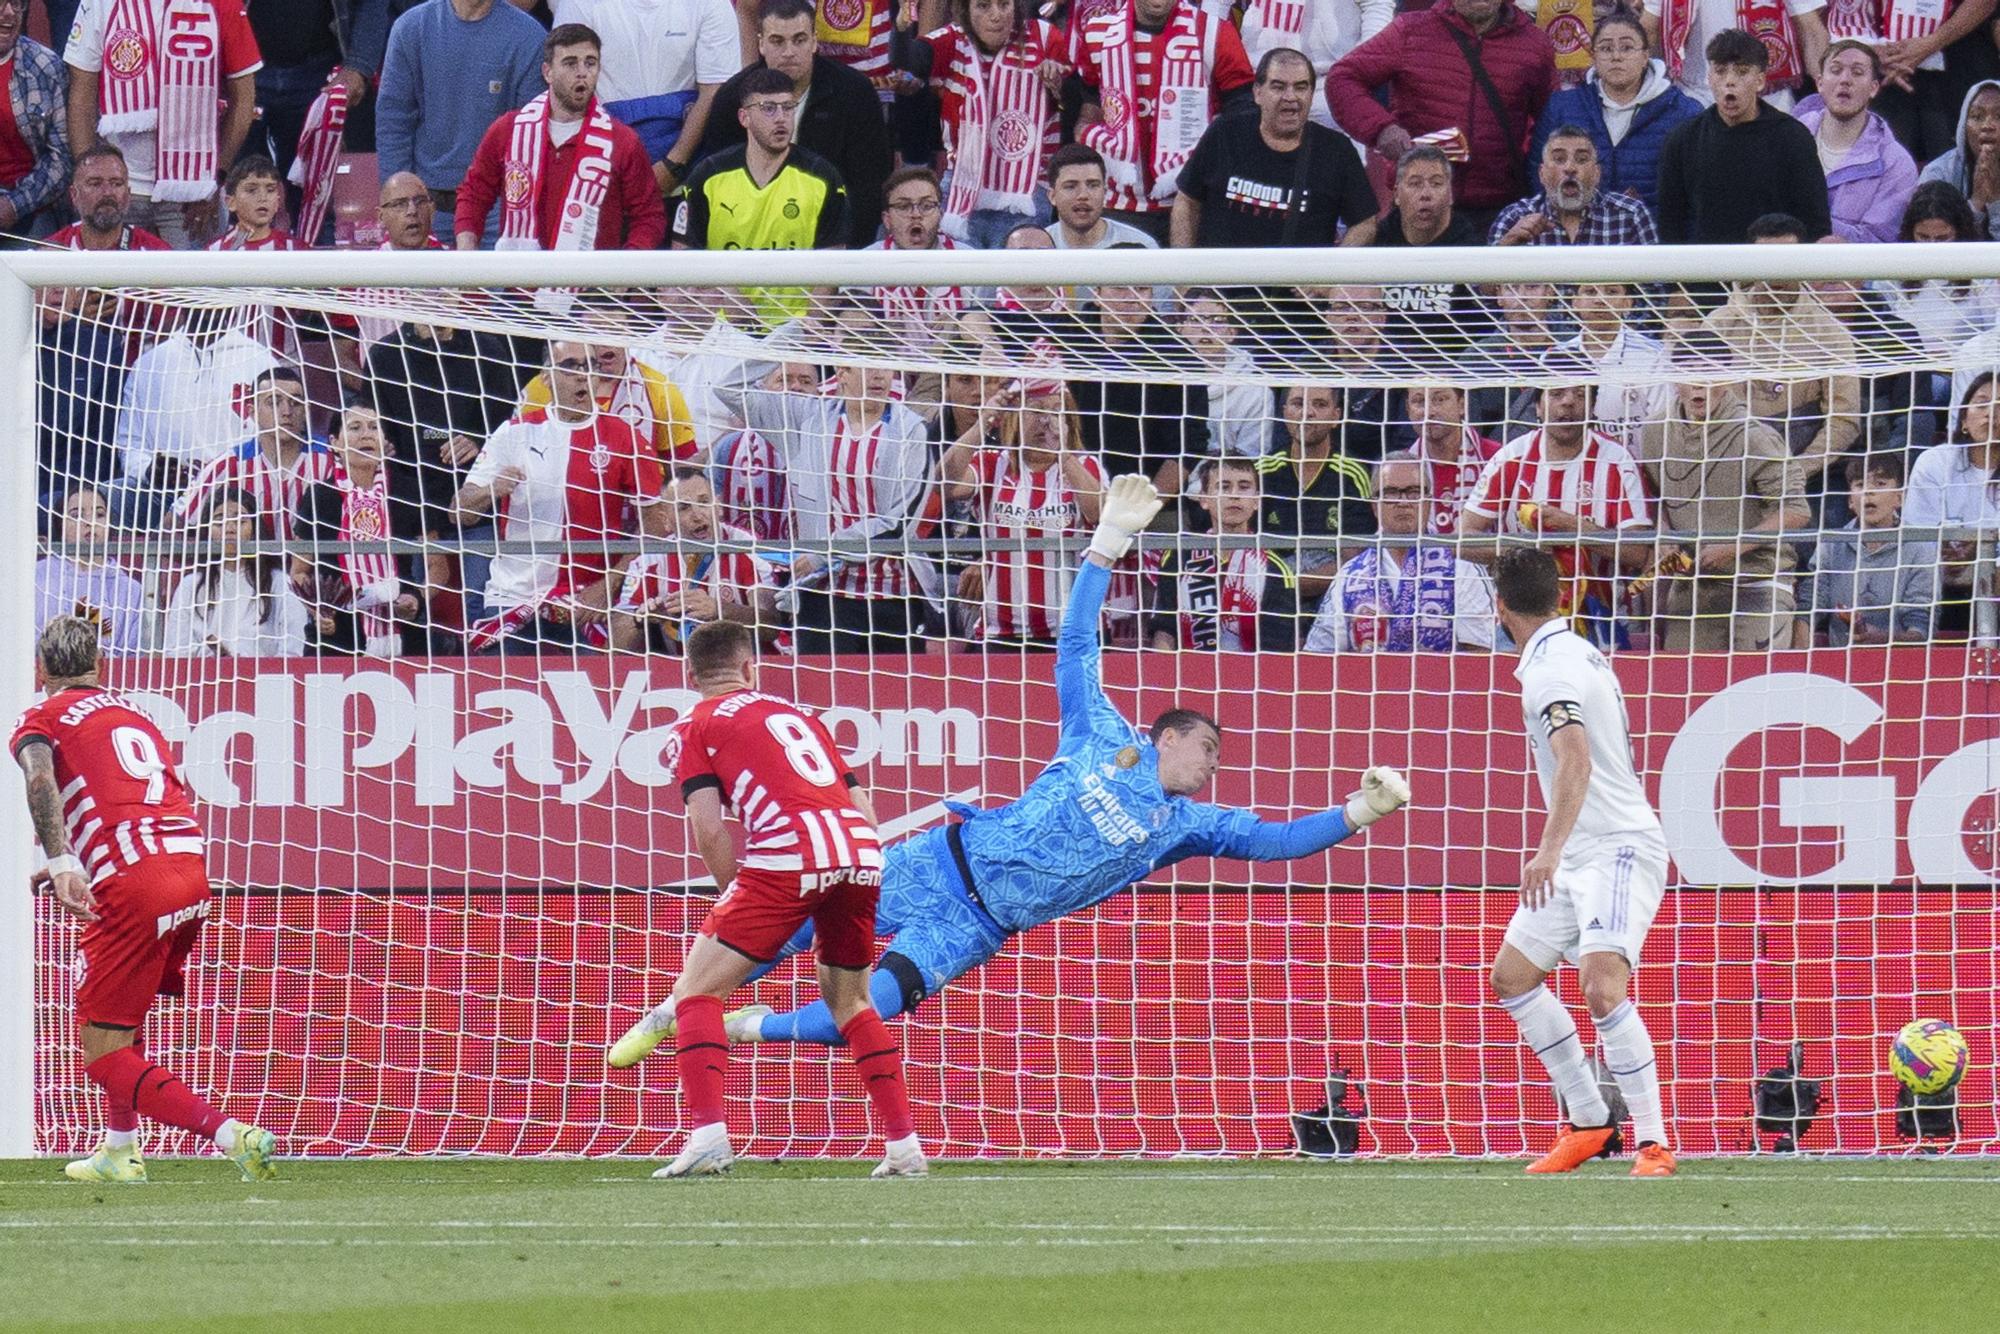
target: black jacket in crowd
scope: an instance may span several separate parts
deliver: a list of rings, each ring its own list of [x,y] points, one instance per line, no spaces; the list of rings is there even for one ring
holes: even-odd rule
[[[1794,118],[1761,101],[1757,118],[1739,126],[1726,126],[1714,106],[1670,131],[1662,150],[1659,190],[1660,241],[1671,244],[1739,244],[1745,242],[1750,224],[1767,213],[1788,213],[1804,223],[1811,241],[1831,232],[1829,196],[1813,133]]]

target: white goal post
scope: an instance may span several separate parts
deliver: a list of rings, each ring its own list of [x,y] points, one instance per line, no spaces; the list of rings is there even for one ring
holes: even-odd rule
[[[32,700],[32,630],[36,616],[38,294],[52,289],[104,289],[198,311],[221,310],[236,302],[346,313],[421,311],[438,288],[451,292],[450,320],[468,327],[514,332],[530,327],[538,308],[552,312],[553,327],[591,332],[589,315],[570,313],[566,294],[668,288],[809,288],[951,287],[977,289],[1110,285],[1186,289],[1316,288],[1340,285],[1584,283],[1671,285],[1945,280],[1970,284],[2000,276],[2000,242],[1941,245],[1659,246],[1437,250],[1047,251],[954,251],[925,255],[868,252],[598,253],[589,254],[313,252],[236,254],[19,252],[0,255],[0,417],[14,424],[14,440],[0,460],[0,626],[7,627],[8,651],[0,667],[0,717],[10,721]],[[38,952],[37,907],[23,889],[38,860],[12,757],[0,786],[0,1159],[38,1153],[37,1005],[37,970],[55,966]],[[1832,856],[1835,868],[1868,865],[1884,872],[1874,887],[1893,897],[1926,880],[1924,866],[1957,868],[1970,864],[1962,846],[1951,852],[1967,810],[1942,789],[1966,782],[1993,784],[2000,744],[1967,726],[1957,742],[1921,742],[1901,799],[1917,798],[1907,833],[1889,832],[1887,862]],[[1454,1116],[1443,1091],[1459,1077],[1413,1061],[1383,1065],[1374,1082],[1398,1079],[1438,1092],[1435,1104],[1411,1097],[1411,1119],[1447,1127],[1438,1138],[1397,1139],[1387,1151],[1494,1151],[1493,1140],[1453,1137]],[[1803,657],[1786,680],[1806,692],[1806,711],[1795,718],[1774,702],[1770,716],[1789,727],[1814,726],[1816,706],[1850,711],[1829,725],[1850,741],[1875,724],[1886,706],[1897,723],[1912,722],[1892,705],[1870,707],[1853,685],[1813,684]],[[1860,777],[1786,777],[1784,793],[1774,798],[1790,828],[1846,828]],[[913,355],[886,342],[879,346],[810,345],[806,359],[894,367],[1004,369],[946,353]],[[1682,684],[1687,725],[1741,742],[1755,730],[1728,710],[1699,708],[1691,685]],[[1928,955],[1962,950],[1955,934],[1950,945],[1910,944],[1913,995],[1948,1009],[1947,986],[1924,965]],[[1709,860],[1728,874],[1696,876],[1682,858],[1683,875],[1754,896],[1760,887],[1752,858],[1728,861],[1725,849]],[[1417,379],[1458,379],[1450,366],[1398,365],[1354,372],[1353,382],[1396,387]],[[1712,791],[1729,759],[1726,746],[1705,771],[1691,758],[1660,801],[1695,793],[1705,776]],[[1061,1130],[1050,1152],[1156,1152],[1157,1141],[1081,1140]],[[1787,919],[1797,949],[1786,954],[1788,977],[1813,968],[1812,947],[1797,942],[1822,924]],[[1409,677],[1381,667],[1366,679],[1410,703],[1423,692]],[[1411,709],[1370,712],[1377,735],[1422,727]],[[1174,1131],[1189,1152],[1237,1151],[1238,1140]],[[1762,906],[1717,908],[1717,935],[1742,925],[1739,909],[1762,931]],[[1719,815],[1668,810],[1669,827],[1714,829]],[[1244,373],[1260,384],[1278,387],[1307,377],[1283,367]],[[1137,1068],[1157,1055],[1172,1065],[1175,1047],[1160,1055],[1142,1034],[1128,1038]],[[720,334],[708,345],[719,354],[745,356],[752,348],[739,334]],[[1300,768],[1329,763],[1329,746],[1282,753]],[[1853,371],[1896,369],[1914,361],[1871,352]],[[1763,368],[1773,380],[1829,373],[1826,365]],[[1493,704],[1491,731],[1514,731],[1510,700]],[[571,1139],[528,1137],[529,1152],[570,1151]],[[1452,753],[1425,756],[1428,768],[1477,763],[1461,756],[1454,741]],[[1955,900],[1935,912],[1957,933],[1960,913],[1979,914]],[[1266,945],[1263,926],[1253,921],[1205,928],[1237,931]],[[1779,871],[1767,883],[1790,887],[1816,883],[1814,875]],[[350,1146],[370,1153],[394,1146],[371,1130]],[[1865,1129],[1851,1129],[1837,1147],[1876,1148]],[[517,300],[482,308],[475,294],[485,290],[517,294]],[[1188,679],[1213,695],[1230,687],[1192,669]],[[1710,1073],[1717,1087],[1756,1072],[1732,1067]],[[1976,1062],[1992,1065],[1990,1021],[1984,1043],[1974,1034]],[[1990,1077],[1980,1086],[1989,1103],[1981,1114],[1991,1148]],[[1868,1022],[1895,1031],[1887,1005]],[[1492,687],[1503,696],[1513,685],[1503,669]],[[1357,1054],[1372,1037],[1358,1032],[1346,1049]],[[644,1146],[629,1136],[610,1143],[615,1151]],[[1331,925],[1322,931],[1323,952],[1335,954]],[[1331,717],[1334,686],[1314,719]],[[1978,1011],[1991,1019],[1995,997],[1987,995]],[[1517,1122],[1540,1114],[1509,1105]],[[926,1050],[952,1052],[948,1035]],[[959,1072],[942,1056],[944,1082]],[[1130,926],[1133,940],[1143,934],[1151,920]],[[1844,909],[1835,909],[1832,931],[1845,924]],[[1150,378],[1170,380],[1183,372],[1153,371]],[[1025,1124],[1031,1113],[1013,1109],[1014,1125]],[[1147,680],[1147,699],[1159,697],[1158,682]],[[807,1149],[838,1140],[831,1131]],[[957,1146],[976,1151],[984,1146],[968,1139]],[[1283,1075],[1310,1078],[1304,1066]],[[1859,1087],[1866,1073],[1846,1070]],[[864,726],[881,727],[879,710]],[[556,1079],[537,1069],[531,1080]],[[1663,755],[1674,738],[1659,739]],[[1405,1003],[1420,1004],[1420,988]]]

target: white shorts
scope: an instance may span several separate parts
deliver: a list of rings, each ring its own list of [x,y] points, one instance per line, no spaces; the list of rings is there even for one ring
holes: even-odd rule
[[[1632,968],[1638,967],[1642,945],[1664,897],[1667,863],[1664,853],[1642,845],[1611,844],[1574,861],[1562,860],[1554,876],[1552,896],[1540,909],[1518,906],[1505,932],[1505,940],[1545,973],[1566,959],[1574,965],[1586,953],[1613,953],[1622,956]]]

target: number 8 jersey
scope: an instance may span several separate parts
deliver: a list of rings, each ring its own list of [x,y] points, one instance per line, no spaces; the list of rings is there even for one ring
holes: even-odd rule
[[[204,853],[202,833],[183,782],[156,725],[113,692],[90,687],[77,687],[54,694],[26,710],[15,728],[8,750],[17,757],[23,745],[39,740],[50,745],[70,848],[82,861],[93,886],[152,855]]]
[[[881,868],[883,854],[872,822],[853,803],[849,791],[860,783],[840,757],[824,724],[789,702],[757,692],[741,691],[700,701],[673,733],[669,745],[680,747],[668,760],[685,799],[704,787],[715,787],[745,826],[747,838],[742,867],[760,870],[810,872],[849,868]]]

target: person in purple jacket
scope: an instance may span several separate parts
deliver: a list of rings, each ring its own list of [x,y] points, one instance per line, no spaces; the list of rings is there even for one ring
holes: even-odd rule
[[[63,499],[57,536],[61,550],[41,558],[35,566],[35,634],[58,615],[80,616],[98,626],[102,652],[119,656],[141,652],[144,609],[142,585],[131,573],[103,552],[110,535],[110,510],[103,494],[87,484],[72,488]]]
[[[1918,184],[1918,169],[1909,152],[1896,139],[1887,121],[1870,107],[1883,85],[1884,69],[1875,47],[1861,40],[1845,39],[1831,43],[1821,63],[1817,93],[1800,101],[1793,115],[1813,133],[1828,186],[1833,233],[1847,242],[1888,242],[1898,240],[1901,218]]]

